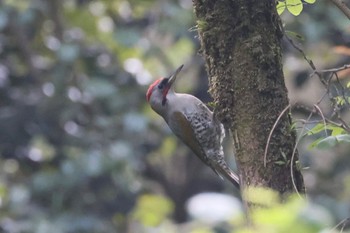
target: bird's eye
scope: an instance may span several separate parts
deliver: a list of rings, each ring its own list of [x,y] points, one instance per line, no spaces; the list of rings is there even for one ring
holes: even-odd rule
[[[159,89],[163,89],[166,84],[168,81],[168,80],[169,79],[165,78],[159,83],[158,88]]]

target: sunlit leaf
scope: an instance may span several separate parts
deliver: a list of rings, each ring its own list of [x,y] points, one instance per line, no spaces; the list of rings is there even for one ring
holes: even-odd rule
[[[312,4],[316,2],[316,0],[303,0],[307,3]]]
[[[298,16],[301,12],[303,9],[303,4],[301,0],[286,0],[286,6],[289,12],[295,16]]]
[[[344,133],[344,129],[340,127],[339,127],[335,126],[337,127],[332,127],[332,131],[331,136],[336,136],[341,134]]]
[[[343,133],[344,131],[344,129],[336,125],[330,124],[326,124],[323,122],[321,122],[316,125],[310,130],[309,130],[307,134],[309,135],[313,135],[322,132],[322,131],[325,132],[325,130],[329,130],[336,131],[335,134]]]
[[[281,15],[284,11],[286,7],[286,3],[283,1],[278,1],[277,6],[276,6],[278,14]]]
[[[307,135],[313,135],[325,130],[329,129],[327,125],[325,127],[324,123],[318,123],[318,124],[314,126],[311,130],[308,131]]]

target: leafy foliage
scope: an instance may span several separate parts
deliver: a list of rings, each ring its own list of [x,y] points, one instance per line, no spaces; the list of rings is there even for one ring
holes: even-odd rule
[[[286,0],[282,1],[278,1],[277,6],[277,11],[280,16],[284,11],[286,8],[292,15],[297,16],[302,12],[304,2],[310,4],[312,4],[316,2],[316,0]]]

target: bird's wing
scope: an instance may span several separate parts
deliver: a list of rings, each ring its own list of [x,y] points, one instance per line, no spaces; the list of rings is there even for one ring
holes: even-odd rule
[[[213,115],[204,105],[202,106],[207,109],[202,109],[200,117],[197,113],[184,115],[183,113],[179,111],[172,114],[168,123],[174,134],[180,138],[204,163],[213,169],[215,173],[221,177],[222,174],[237,187],[239,188],[239,178],[227,165],[223,157],[223,153],[221,145],[223,126],[219,123],[212,120]],[[200,145],[205,145],[205,149],[204,147]]]
[[[177,137],[178,137],[202,160],[205,164],[209,165],[208,162],[209,162],[204,150],[203,149],[200,144],[198,132],[197,133],[194,129],[198,127],[195,125],[197,121],[193,121],[193,119],[188,119],[191,118],[195,116],[187,116],[182,113],[183,112],[177,111],[179,112],[174,112],[168,122],[169,126]],[[208,127],[204,125],[202,126],[203,130]]]

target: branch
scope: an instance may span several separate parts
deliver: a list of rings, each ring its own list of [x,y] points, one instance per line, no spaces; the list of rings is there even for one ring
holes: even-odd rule
[[[350,19],[350,10],[342,0],[330,0],[333,4],[341,10],[348,19]]]
[[[282,117],[291,106],[289,103],[282,111],[276,120],[271,130],[270,131],[267,141],[264,153],[264,167],[266,167],[267,163],[267,155],[268,149],[272,135],[278,123]]]
[[[336,72],[341,71],[347,69],[349,69],[350,68],[350,64],[346,64],[341,67],[329,69],[322,70],[316,71],[320,73]]]
[[[308,58],[303,50],[295,44],[293,40],[286,35],[285,36],[285,37],[294,48],[301,53],[306,62],[308,63],[313,71],[310,75],[311,78],[314,75],[316,75],[324,86],[326,90],[326,91],[315,106],[313,107],[319,110],[321,110],[316,108],[321,102],[326,95],[330,96],[330,100],[332,104],[333,109],[333,116],[337,117],[341,127],[348,132],[350,132],[350,127],[341,117],[339,111],[339,107],[337,103],[334,98],[331,97],[332,95],[330,91],[330,83],[334,75],[336,79],[342,88],[342,95],[346,103],[349,104],[346,97],[345,96],[345,92],[344,88],[340,82],[336,72],[350,68],[350,64],[346,64],[341,67],[330,69],[321,70],[317,70],[312,60]],[[323,79],[321,74],[325,74],[323,73],[331,73],[328,79],[326,80]],[[324,117],[324,115],[321,115],[322,119],[326,120],[327,122],[334,123]]]

